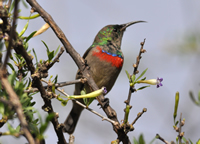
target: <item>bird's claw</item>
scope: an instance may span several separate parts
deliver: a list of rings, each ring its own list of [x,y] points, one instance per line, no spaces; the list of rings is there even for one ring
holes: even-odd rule
[[[109,106],[109,99],[108,98],[104,98],[101,102],[102,102],[102,108],[107,108],[105,107]],[[96,104],[99,106],[100,104],[101,103]]]

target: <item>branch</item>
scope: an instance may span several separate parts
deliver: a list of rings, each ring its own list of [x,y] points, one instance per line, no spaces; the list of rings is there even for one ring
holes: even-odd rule
[[[102,120],[105,120],[113,124],[113,125],[117,125],[118,124],[114,121],[100,114],[87,106],[83,104],[75,99],[70,99],[72,100],[79,105],[91,112],[102,118]],[[65,92],[62,90],[58,88],[55,89],[57,90],[61,93],[68,97],[70,96]],[[42,80],[42,81],[48,84],[49,84],[48,81],[47,81],[43,79]]]
[[[82,78],[80,79],[79,79],[71,81],[57,83],[55,84],[55,88],[61,87],[74,84],[79,83],[85,83],[86,81],[87,80]],[[25,93],[31,93],[39,91],[37,88],[30,88],[32,89],[24,90]],[[48,84],[47,86],[43,86],[46,90],[49,86]]]
[[[48,97],[46,93],[45,89],[42,84],[40,80],[40,77],[35,74],[36,70],[33,63],[31,58],[28,54],[24,47],[23,48],[23,43],[21,39],[18,39],[14,46],[14,49],[17,54],[22,55],[25,60],[29,70],[31,73],[33,81],[33,85],[39,90],[42,98],[45,104],[44,105],[42,108],[47,112],[50,114],[50,113],[54,113],[54,112],[53,108],[51,104],[51,100]],[[58,139],[58,144],[66,144],[66,140],[65,139],[60,125],[57,119],[57,117],[55,117],[50,121],[53,123],[54,129],[57,135]]]
[[[39,77],[35,74],[36,70],[34,66],[31,58],[28,54],[24,47],[23,46],[22,40],[18,40],[18,42],[14,47],[16,53],[22,55],[26,62],[29,70],[31,72],[34,86],[39,90],[42,98],[45,104],[44,105],[42,108],[47,112],[50,114],[50,113],[54,113],[54,112],[53,108],[51,104],[51,100],[48,97],[46,93],[45,89],[42,84]],[[66,140],[65,139],[61,127],[60,129],[60,125],[57,119],[57,117],[55,117],[50,121],[53,123],[54,129],[56,133],[59,140],[58,139],[58,144],[66,144]]]
[[[128,110],[132,108],[132,106],[130,106],[131,94],[136,90],[131,86],[130,85],[128,97],[126,101],[124,102],[126,105],[124,117],[124,121],[122,125],[123,127],[123,124],[126,128],[127,126],[129,127],[131,128],[135,122],[136,122],[139,117],[145,112],[146,112],[146,108],[145,111],[143,108],[143,112],[141,113],[139,113],[139,114],[132,124],[131,125],[132,126],[128,126],[130,124],[126,123],[128,122],[128,114],[126,110],[127,108]],[[146,50],[143,49],[145,41],[145,38],[144,41],[140,43],[141,47],[138,55],[136,59],[136,64],[133,65],[134,68],[133,75],[136,75],[139,71],[138,72],[138,67],[140,62],[141,56],[141,54],[145,52]],[[128,130],[126,130],[126,133],[128,133]],[[133,129],[129,129],[131,130]]]
[[[75,50],[67,39],[63,32],[62,31],[57,25],[52,18],[36,1],[37,0],[27,0],[27,2],[31,5],[33,10],[38,12],[44,20],[47,24],[48,23],[56,35],[60,40],[64,46],[66,50],[67,54],[68,52],[69,54],[75,62],[78,67],[82,73],[84,78],[86,78],[88,84],[94,91],[99,89],[90,74],[90,72],[89,68],[85,65],[85,61],[84,60]],[[118,125],[113,125],[114,132],[115,131],[118,135],[118,139],[124,143],[130,143],[130,141],[128,137],[120,126],[119,122],[117,118],[116,112],[108,105],[107,104],[105,108],[102,102],[105,102],[104,97],[105,96],[101,95],[96,98],[104,111],[107,115],[108,117],[109,118],[118,123]]]
[[[156,138],[162,141],[166,144],[171,144],[167,141],[163,139],[165,138],[163,138],[158,134],[156,134]]]
[[[136,64],[134,64],[134,68],[133,75],[136,75],[139,71],[138,72],[138,67],[140,62],[141,56],[141,54],[145,52],[146,50],[143,49],[145,42],[145,38],[144,41],[140,43],[141,47],[138,55],[136,59]],[[134,89],[130,86],[129,91],[128,98],[125,102],[127,106],[128,104],[129,106],[131,98],[131,94],[136,90]]]
[[[47,69],[49,69],[57,62],[59,62],[59,59],[62,54],[63,54],[64,50],[64,49],[65,48],[61,47],[60,51],[56,57],[53,61],[53,62],[50,63],[47,67]]]
[[[13,44],[12,43],[14,36],[15,33],[16,35],[15,30],[16,21],[18,14],[18,6],[19,0],[16,0],[15,3],[14,12],[13,21],[11,29],[9,36],[9,44],[7,50],[6,56],[4,62],[2,66],[2,68],[5,72],[7,64],[7,63],[9,59],[11,52],[11,48]]]
[[[34,144],[35,142],[31,134],[28,129],[28,125],[25,119],[25,115],[24,117],[22,106],[18,97],[14,91],[12,87],[9,83],[7,78],[6,77],[6,69],[7,63],[9,59],[11,52],[11,48],[13,45],[13,39],[17,38],[15,36],[16,34],[15,29],[16,21],[18,13],[18,0],[15,1],[14,14],[13,21],[11,29],[9,32],[9,43],[7,51],[4,62],[1,68],[0,73],[0,80],[2,85],[7,92],[9,96],[10,102],[14,108],[25,133],[25,137],[26,137],[30,144]],[[3,20],[6,20],[7,22],[7,18]]]

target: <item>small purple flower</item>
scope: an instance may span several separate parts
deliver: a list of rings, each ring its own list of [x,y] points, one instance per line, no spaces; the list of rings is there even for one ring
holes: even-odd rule
[[[103,94],[106,94],[107,92],[107,91],[106,87],[103,87]]]
[[[157,88],[160,88],[158,87],[163,86],[161,82],[163,81],[163,78],[159,78],[158,76],[157,81]]]
[[[159,77],[156,79],[143,80],[139,80],[138,83],[144,83],[152,85],[157,85],[157,88],[160,88],[158,87],[163,86],[161,82],[163,81],[163,78],[159,78]]]

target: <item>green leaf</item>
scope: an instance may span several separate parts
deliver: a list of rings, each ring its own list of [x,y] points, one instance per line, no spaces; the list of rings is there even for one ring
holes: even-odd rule
[[[49,55],[50,52],[48,47],[46,43],[43,41],[42,41],[45,46],[47,49],[47,54]]]
[[[138,143],[135,137],[134,136],[133,143],[134,144],[138,144]]]
[[[6,64],[13,70],[11,71],[15,71],[15,70],[12,64],[8,63]]]
[[[0,114],[4,115],[5,109],[4,105],[1,101],[0,103]]]
[[[88,103],[88,98],[83,98],[84,104],[87,105]],[[84,88],[81,92],[81,95],[85,95],[86,93],[85,89]]]
[[[153,143],[157,138],[156,137],[152,139],[149,144],[153,144]]]
[[[37,31],[35,31],[31,33],[26,39],[25,43],[27,43],[33,36]]]
[[[18,35],[20,37],[24,34],[27,29],[29,24],[29,19],[23,29]]]
[[[57,83],[58,74],[57,76],[56,74],[56,76],[52,82],[55,84]]]
[[[29,17],[19,16],[18,18],[23,20],[27,20],[34,19],[40,16],[40,14],[36,14],[34,15]]]
[[[27,3],[23,0],[22,1],[22,2],[25,8],[29,8],[28,7]]]
[[[200,144],[200,138],[196,143],[196,144]],[[193,143],[189,138],[190,143],[193,144]]]
[[[3,42],[0,42],[0,52],[3,50],[4,44]]]
[[[15,2],[14,0],[10,7],[10,11],[9,9],[10,13],[14,8],[15,4]]]
[[[125,71],[127,76],[129,80],[129,82],[131,82],[130,75],[126,69]]]
[[[174,113],[173,115],[174,119],[174,124],[176,119],[178,107],[179,99],[179,92],[176,92],[175,99]]]
[[[59,45],[54,54],[54,56],[58,53],[60,46],[61,45]]]
[[[11,134],[15,133],[15,129],[9,124],[11,123],[7,123],[8,130],[9,130]]]
[[[61,102],[62,106],[66,106],[68,102],[68,100],[62,100]]]
[[[14,71],[13,74],[9,75],[8,78],[9,83],[12,85],[14,84],[14,81],[16,77],[16,73]]]
[[[54,56],[54,51],[50,52],[48,55],[48,59],[50,63],[53,58]]]
[[[142,133],[139,137],[139,144],[145,144],[145,143]]]
[[[198,93],[198,99],[200,103],[200,90]]]
[[[142,78],[144,79],[140,79],[142,80],[146,80],[146,77]]]
[[[175,126],[177,126],[179,122],[180,121],[176,121],[175,124]]]
[[[182,140],[185,142],[188,140],[184,137],[182,137]]]
[[[136,81],[140,79],[146,72],[148,69],[147,67],[136,80]]]
[[[89,98],[89,100],[87,106],[88,106],[92,103],[95,98]]]
[[[39,129],[40,133],[41,134],[45,133],[44,132],[47,128],[49,123],[53,118],[55,115],[56,114],[53,113],[49,114],[46,118],[45,123],[42,125],[41,126]]]
[[[34,49],[34,47],[32,50],[36,59],[36,63],[37,65],[38,61],[36,53]]]
[[[45,122],[48,123],[55,117],[55,113],[50,113],[46,118]]]
[[[20,126],[19,124],[16,128],[16,132],[20,132],[21,127]]]
[[[196,143],[196,144],[200,144],[200,138]],[[191,141],[190,139],[189,141]]]
[[[131,76],[132,83],[133,82],[134,84],[135,78],[136,78],[134,74]]]
[[[28,48],[29,44],[28,43],[24,43],[23,45],[26,51]]]
[[[150,85],[146,86],[144,86],[137,89],[138,90],[136,91],[141,90],[145,88],[150,87]]]

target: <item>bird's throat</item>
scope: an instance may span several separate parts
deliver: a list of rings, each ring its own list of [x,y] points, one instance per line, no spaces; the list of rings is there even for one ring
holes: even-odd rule
[[[93,52],[93,56],[95,56],[99,58],[100,60],[108,62],[112,64],[112,66],[114,66],[118,68],[121,68],[123,64],[123,58],[119,55],[109,53],[103,50],[98,46],[95,48],[98,50],[94,51]]]

